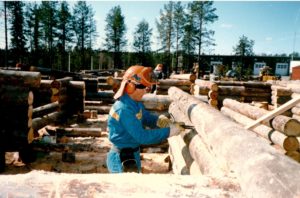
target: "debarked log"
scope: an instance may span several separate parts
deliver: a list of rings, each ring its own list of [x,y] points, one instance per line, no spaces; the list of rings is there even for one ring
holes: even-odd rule
[[[250,104],[242,103],[239,102],[235,100],[230,99],[226,99],[222,102],[224,106],[229,108],[246,116],[254,120],[256,120],[265,115],[270,112],[266,110],[255,106],[251,106]],[[271,121],[272,127],[276,130],[280,131],[288,136],[300,136],[300,123],[296,120],[286,116],[280,115],[278,115]],[[265,123],[263,124],[269,125],[269,122]]]
[[[170,79],[175,79],[184,80],[188,80],[192,82],[195,82],[196,78],[196,75],[194,74],[172,74],[171,76],[170,74]]]
[[[203,80],[199,79],[197,79],[196,81],[195,79],[195,84],[203,87],[206,87],[213,91],[218,91],[218,87],[217,83],[210,81]]]
[[[260,124],[252,129],[252,131],[256,133],[262,137],[268,140],[272,143],[278,145],[283,149],[289,148],[291,148],[287,150],[296,150],[299,148],[299,144],[297,148],[293,142],[286,140],[289,137],[285,135],[278,131],[274,130],[270,127]],[[229,117],[238,123],[243,124],[241,125],[245,126],[253,122],[254,120],[250,118],[227,107],[221,107],[221,112],[225,115]]]
[[[231,120],[219,111],[200,101],[188,94],[175,87],[171,87],[168,93],[171,98],[178,103],[183,112],[190,120],[201,135],[206,136],[217,157],[225,161],[228,169],[235,172],[238,178],[243,193],[252,197],[296,197],[300,196],[300,190],[299,186],[300,180],[300,166],[288,157],[277,152],[275,148],[269,146],[264,139],[257,137],[257,135]],[[271,178],[272,183],[269,182]]]
[[[171,102],[172,102],[168,95],[161,95],[149,94],[145,94],[142,99],[141,101],[142,101],[146,109],[151,110],[155,110],[160,111],[167,110]]]

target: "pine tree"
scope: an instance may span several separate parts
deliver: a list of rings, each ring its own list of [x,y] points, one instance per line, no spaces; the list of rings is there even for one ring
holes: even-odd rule
[[[118,68],[122,68],[122,64],[121,55],[122,48],[126,46],[125,34],[126,32],[125,18],[122,14],[121,8],[120,6],[116,6],[111,9],[108,14],[106,18],[106,25],[105,29],[106,33],[106,37],[105,41],[107,42],[103,45],[105,45],[108,51],[113,52],[114,56],[114,67]]]

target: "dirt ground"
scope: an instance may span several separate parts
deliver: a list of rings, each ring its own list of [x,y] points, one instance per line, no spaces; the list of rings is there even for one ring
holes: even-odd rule
[[[54,151],[46,152],[38,151],[36,154],[37,158],[34,162],[27,164],[22,163],[18,157],[18,153],[14,152],[6,152],[6,165],[5,174],[13,174],[26,173],[35,170],[41,170],[62,173],[108,173],[105,161],[107,152],[109,151],[111,144],[108,139],[107,126],[107,115],[98,115],[98,119],[89,119],[79,124],[71,121],[64,126],[58,126],[61,127],[87,127],[102,128],[101,137],[78,137],[74,138],[68,137],[64,137],[56,139],[57,143],[62,143],[85,144],[90,146],[91,151],[74,152],[75,156],[75,162],[63,162],[62,157],[63,153]],[[142,173],[166,173],[170,172],[169,167],[169,163],[167,159],[169,153],[150,153],[158,149],[154,148],[146,148],[147,153],[141,153],[142,161]],[[39,132],[44,133],[46,129],[55,130],[55,126],[48,126]]]

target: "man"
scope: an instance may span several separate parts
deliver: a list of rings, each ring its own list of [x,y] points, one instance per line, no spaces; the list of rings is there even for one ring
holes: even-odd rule
[[[150,67],[138,66],[131,66],[125,73],[119,89],[116,93],[114,97],[117,100],[112,107],[109,113],[108,122],[109,136],[112,146],[107,156],[107,165],[109,172],[113,173],[130,172],[141,172],[140,145],[154,144],[159,143],[171,136],[177,135],[184,130],[178,123],[172,123],[167,117],[162,115],[158,117],[149,113],[145,108],[141,100],[144,94],[152,88],[150,87],[154,84],[151,80],[152,69]],[[145,129],[144,126],[150,127],[152,129]]]
[[[156,79],[157,80],[166,78],[165,77],[165,76],[163,72],[163,64],[157,64],[157,65],[154,70],[153,73]],[[151,86],[153,87],[152,88],[151,93],[154,93],[156,89],[156,84],[155,84]]]

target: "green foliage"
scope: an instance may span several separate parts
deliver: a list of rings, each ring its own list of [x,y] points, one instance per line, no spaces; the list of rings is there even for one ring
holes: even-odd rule
[[[244,36],[244,35],[240,37],[238,43],[233,49],[234,53],[239,56],[250,56],[254,55],[253,51],[254,41],[249,39],[247,39],[249,38],[248,37]]]
[[[121,8],[120,6],[116,6],[111,9],[106,18],[106,24],[107,22],[105,29],[106,33],[106,37],[105,41],[107,42],[103,45],[105,45],[108,51],[114,52],[114,63],[115,67],[120,68],[122,67],[121,52],[123,48],[124,47],[125,47],[127,42],[125,38],[126,28],[125,21],[124,23],[125,18],[122,14]]]

